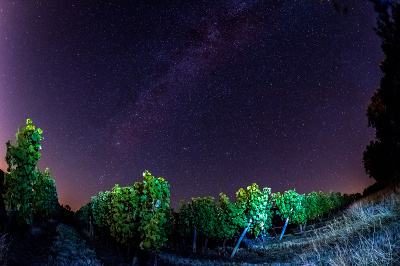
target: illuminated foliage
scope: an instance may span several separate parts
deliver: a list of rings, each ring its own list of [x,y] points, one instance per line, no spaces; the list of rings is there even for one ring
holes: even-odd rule
[[[270,188],[264,188],[261,192],[257,184],[253,183],[250,187],[249,185],[246,190],[242,188],[237,191],[236,194],[237,201],[236,206],[244,210],[244,213],[247,223],[251,218],[252,222],[248,231],[255,236],[259,235],[261,231],[265,231],[271,226],[272,222],[272,216],[273,214],[271,209],[273,202]],[[240,226],[243,228],[246,226],[246,222]]]
[[[110,214],[111,218],[109,227],[111,235],[120,243],[126,243],[133,240],[133,238],[138,229],[139,224],[135,219],[137,208],[138,197],[137,192],[131,187],[120,187],[117,183],[110,193],[111,199],[109,207]]]
[[[321,191],[318,192],[319,196],[319,203],[321,210],[322,215],[327,213],[331,210],[333,209],[333,205],[331,200],[329,196],[330,195],[328,195]]]
[[[277,212],[283,219],[289,218],[289,223],[299,224],[303,223],[307,221],[306,200],[304,194],[299,194],[294,190],[285,191],[282,195],[279,192],[273,195],[276,203],[279,209]]]
[[[321,208],[320,201],[319,193],[314,191],[313,191],[306,196],[307,206],[307,215],[309,220],[313,220],[317,218],[318,217],[323,215],[323,209]]]
[[[139,230],[141,237],[143,247],[148,248],[152,248],[157,252],[167,241],[166,235],[167,217],[170,210],[170,197],[169,184],[164,179],[160,177],[156,179],[146,170],[143,174],[144,178],[143,185],[139,184],[135,184],[135,189],[143,188],[140,199],[140,223]]]
[[[156,179],[146,170],[143,174],[143,183],[137,181],[133,187],[120,187],[117,183],[111,191],[100,192],[98,196],[94,196],[88,204],[82,207],[77,211],[76,216],[81,223],[88,224],[89,219],[93,216],[93,223],[100,228],[107,227],[112,235],[121,244],[133,242],[140,243],[143,248],[151,248],[157,251],[164,245],[167,240],[166,235],[172,231],[172,227],[171,223],[172,215],[171,209],[169,206],[169,199],[170,195],[169,188],[169,184],[161,177]]]
[[[94,220],[93,223],[99,228],[103,228],[107,226],[108,225],[108,221],[111,221],[111,215],[106,215],[111,212],[110,211],[110,207],[109,200],[110,193],[99,192],[99,196],[94,196],[91,198],[92,204],[92,212]]]
[[[309,220],[313,220],[317,218],[321,218],[324,214],[328,213],[332,210],[336,210],[348,205],[355,200],[351,195],[345,194],[342,197],[340,192],[335,192],[331,191],[329,195],[328,195],[321,191],[316,193],[315,191],[308,194],[306,198],[307,204],[307,214]]]
[[[19,224],[31,224],[34,211],[33,207],[35,194],[33,188],[39,176],[36,165],[40,157],[39,149],[41,149],[40,142],[42,139],[42,131],[40,128],[36,129],[31,120],[27,118],[26,127],[20,126],[17,133],[16,132],[15,147],[9,140],[6,144],[7,149],[6,160],[8,167],[7,171],[11,174],[5,176],[4,182],[6,187],[6,191],[4,197],[6,208],[8,213],[15,211],[18,211],[17,220]]]
[[[224,194],[220,193],[218,201],[216,205],[217,218],[216,231],[216,235],[217,239],[223,240],[228,239],[239,233],[239,228],[246,226],[246,218],[244,214],[244,209],[239,207],[236,205],[230,202],[228,197]]]
[[[210,196],[193,198],[187,203],[181,199],[178,213],[174,213],[169,204],[169,184],[162,178],[154,178],[147,170],[143,174],[143,182],[136,182],[133,187],[120,187],[116,184],[112,191],[101,192],[92,198],[91,202],[81,208],[77,213],[78,219],[86,222],[91,219],[96,226],[100,228],[107,227],[118,243],[140,243],[140,247],[152,249],[157,252],[162,248],[173,232],[178,232],[183,238],[183,244],[187,236],[193,236],[193,245],[194,251],[196,246],[196,237],[198,233],[206,238],[205,248],[209,239],[219,241],[223,240],[223,248],[228,239],[243,232],[243,236],[247,231],[256,236],[270,227],[272,222],[272,212],[271,208],[274,201],[279,209],[277,213],[284,219],[288,219],[290,223],[299,225],[301,231],[308,220],[319,218],[333,209],[341,208],[357,197],[332,191],[329,195],[322,192],[312,192],[307,195],[299,194],[293,189],[282,193],[271,194],[270,188],[264,188],[261,192],[255,183],[245,189],[239,189],[236,194],[236,203],[231,203],[225,194],[220,193],[218,201],[214,203],[214,198]]]

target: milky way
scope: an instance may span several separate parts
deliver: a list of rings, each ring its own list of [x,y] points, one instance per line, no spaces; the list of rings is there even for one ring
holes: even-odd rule
[[[38,168],[50,167],[56,183],[61,203],[68,204],[75,210],[101,191],[110,190],[116,184],[127,186],[141,180],[143,171],[147,169],[156,177],[161,176],[171,183],[171,205],[176,208],[179,199],[225,193],[232,198],[237,190],[255,182],[261,187],[271,187],[273,192],[296,188],[301,194],[315,190],[350,192],[359,192],[374,182],[364,172],[361,154],[374,135],[373,129],[367,127],[366,109],[373,91],[378,87],[381,74],[378,67],[382,56],[379,39],[373,31],[376,21],[372,5],[366,1],[351,1],[347,15],[337,12],[329,5],[322,5],[317,1],[226,1],[152,1],[104,4],[72,1],[41,1],[33,3],[24,1],[0,1],[0,145],[0,157],[5,157],[7,139],[13,139],[18,127],[29,118],[43,130],[42,153]],[[6,170],[5,161],[0,161],[0,168]]]

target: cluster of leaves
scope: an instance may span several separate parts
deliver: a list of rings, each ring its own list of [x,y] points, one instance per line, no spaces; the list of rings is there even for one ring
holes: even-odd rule
[[[192,225],[199,233],[203,234],[206,238],[211,239],[216,239],[217,237],[216,231],[217,221],[217,215],[214,201],[213,197],[208,196],[202,198],[198,197],[196,198],[192,198],[189,204],[189,208],[191,211],[191,217]]]
[[[146,170],[143,174],[144,179],[142,184],[136,183],[134,188],[143,189],[140,198],[140,206],[138,206],[140,210],[140,222],[139,231],[141,236],[143,247],[148,248],[154,248],[157,252],[167,241],[166,235],[167,233],[166,228],[170,211],[170,197],[169,184],[164,179],[160,177],[156,179]]]
[[[37,168],[37,162],[41,156],[38,149],[41,149],[40,141],[42,140],[42,131],[40,128],[36,129],[31,120],[27,118],[26,127],[20,126],[16,134],[15,145],[9,141],[6,143],[7,151],[5,159],[8,165],[8,172],[5,176],[4,183],[6,190],[3,196],[8,214],[17,213],[17,220],[19,224],[31,224],[32,220],[33,214],[36,213],[44,218],[54,214],[59,205],[55,184],[51,177],[50,172],[47,168],[44,174],[39,172]]]
[[[258,236],[262,231],[266,231],[272,225],[272,206],[274,201],[278,207],[277,213],[284,219],[289,218],[290,223],[303,224],[308,220],[313,220],[322,216],[332,210],[348,205],[357,198],[355,195],[341,194],[337,192],[326,194],[322,192],[312,192],[307,195],[299,194],[293,189],[282,193],[271,194],[271,188],[264,188],[261,192],[257,184],[253,184],[245,189],[239,189],[236,194],[236,203],[231,203],[225,194],[220,193],[217,203],[212,196],[192,198],[189,202],[181,201],[179,207],[179,212],[174,213],[169,206],[169,184],[162,178],[155,178],[146,170],[143,174],[143,182],[136,182],[133,187],[121,187],[117,185],[110,191],[102,192],[92,198],[91,202],[81,208],[77,213],[78,219],[85,221],[93,220],[94,224],[100,228],[107,227],[114,238],[120,243],[129,243],[138,239],[143,248],[152,248],[157,252],[166,242],[168,237],[173,231],[179,233],[184,239],[193,234],[195,230],[206,238],[218,241],[227,239],[240,234],[250,221],[249,233]]]
[[[82,207],[76,212],[77,219],[87,224],[93,216],[93,223],[99,228],[108,228],[112,236],[120,243],[129,243],[138,239],[142,247],[147,248],[151,248],[157,251],[164,245],[167,240],[166,235],[170,229],[168,221],[171,219],[171,211],[169,206],[170,200],[169,184],[162,178],[155,178],[146,170],[143,174],[143,183],[137,181],[134,186],[120,187],[117,183],[111,191],[100,192],[98,196],[94,196],[88,204]]]
[[[271,226],[273,213],[272,206],[274,202],[278,208],[277,213],[284,219],[289,218],[290,223],[300,225],[301,230],[308,220],[312,220],[319,218],[333,210],[346,206],[358,198],[355,194],[350,195],[346,194],[342,196],[337,192],[332,192],[328,194],[321,192],[312,192],[307,195],[303,194],[299,194],[294,190],[285,191],[282,195],[279,193],[271,194],[271,188],[264,188],[261,192],[257,184],[253,184],[245,189],[241,188],[236,192],[236,203],[231,203],[225,194],[220,193],[218,201],[215,203],[213,197],[193,198],[187,203],[182,200],[179,206],[179,211],[175,216],[175,230],[184,238],[194,233],[195,230],[207,239],[220,240],[225,240],[240,234],[250,221],[249,233],[258,236],[264,229],[264,233]]]
[[[334,210],[336,210],[346,206],[360,198],[355,194],[345,194],[342,196],[340,192],[334,192],[332,191],[328,194],[321,191],[317,192],[314,191],[306,195],[302,194],[298,194],[295,190],[290,190],[285,192],[281,195],[279,192],[273,195],[278,209],[277,213],[284,219],[289,218],[289,223],[296,224],[304,224],[308,221],[315,220],[316,218],[320,218],[324,215]]]
[[[105,216],[106,210],[105,209],[106,205],[102,204],[102,202],[104,199],[104,194],[103,192],[99,192],[99,194],[100,195],[91,197],[92,207],[93,223],[100,228],[104,228],[106,225],[107,220],[105,219],[106,217]]]
[[[220,193],[218,201],[216,205],[217,219],[217,230],[216,234],[218,239],[222,239],[223,240],[228,239],[232,237],[238,233],[238,229],[245,227],[246,223],[246,219],[244,209],[235,204],[231,203],[226,195],[222,193]]]
[[[237,201],[236,203],[237,207],[244,210],[244,215],[247,221],[252,220],[249,230],[249,232],[255,236],[259,235],[261,231],[265,231],[271,226],[273,213],[271,209],[273,203],[273,199],[270,188],[264,188],[261,192],[257,184],[253,183],[250,187],[249,185],[246,190],[242,188],[237,191],[236,195]],[[245,223],[241,225],[245,228]]]
[[[52,177],[49,168],[46,168],[44,173],[40,172],[37,180],[33,187],[35,192],[34,201],[34,207],[35,213],[39,215],[39,217],[44,218],[52,217],[56,215],[59,209],[59,205],[57,192],[54,179]]]
[[[136,219],[138,210],[137,208],[138,198],[138,192],[132,187],[120,187],[117,183],[109,194],[110,200],[104,201],[110,204],[106,207],[104,205],[103,209],[107,210],[107,207],[111,217],[109,221],[109,229],[112,236],[120,243],[126,243],[133,240],[135,234],[137,235],[138,224],[138,220]]]
[[[282,195],[280,193],[272,194],[270,188],[264,188],[261,192],[255,183],[245,189],[239,189],[236,194],[236,203],[231,203],[225,194],[220,193],[219,198],[216,204],[213,197],[196,198],[192,198],[190,202],[181,201],[177,215],[175,229],[183,237],[187,237],[193,233],[195,229],[208,239],[221,240],[229,239],[235,235],[239,235],[251,218],[249,232],[257,237],[263,230],[265,231],[271,226],[273,213],[272,208],[274,201],[278,208],[277,213],[284,219],[289,218],[290,223],[295,224],[304,224],[309,220],[313,220],[321,217],[332,210],[340,208],[349,204],[355,200],[356,196],[346,194],[342,196],[337,192],[331,192],[329,195],[322,192],[312,192],[307,195],[299,194],[294,190],[285,191]]]
[[[306,203],[305,207],[307,208],[307,220],[313,220],[317,218],[320,218],[325,214],[331,211],[334,207],[330,196],[321,191],[317,192],[313,191],[306,196]]]
[[[319,193],[314,191],[313,191],[306,196],[307,212],[308,219],[313,220],[323,215],[323,211],[321,207]]]
[[[220,240],[226,240],[236,235],[240,234],[242,230],[246,227],[250,219],[252,222],[249,231],[252,235],[259,236],[260,232],[268,229],[272,222],[272,217],[273,213],[271,209],[273,201],[270,188],[264,188],[261,192],[257,184],[253,184],[245,189],[240,189],[236,194],[236,203],[231,203],[225,194],[221,193],[216,204],[213,197],[194,198],[188,203],[181,201],[179,209],[178,218],[176,222],[176,227],[181,236],[185,237],[194,232],[195,229],[207,239]]]
[[[343,204],[342,197],[340,192],[336,192],[332,191],[329,196],[332,204],[332,209],[339,209],[341,208]]]
[[[289,223],[301,224],[307,222],[307,213],[306,198],[303,194],[299,194],[294,190],[285,191],[283,194],[277,193],[273,195],[275,202],[279,209],[277,212],[283,219],[289,219]]]

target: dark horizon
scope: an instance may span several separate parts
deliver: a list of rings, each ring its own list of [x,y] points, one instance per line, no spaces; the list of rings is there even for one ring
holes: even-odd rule
[[[42,128],[44,137],[38,169],[49,167],[56,183],[60,203],[71,207],[75,211],[100,191],[111,190],[114,185],[129,186],[142,179],[142,172],[147,169],[156,177],[162,176],[171,184],[171,207],[177,208],[179,199],[225,193],[233,201],[236,190],[257,183],[260,188],[269,187],[275,192],[293,189],[300,193],[335,190],[344,193],[357,193],[375,182],[365,174],[361,155],[375,134],[375,129],[367,127],[366,109],[382,75],[379,68],[383,55],[380,48],[380,40],[373,30],[377,20],[372,4],[362,0],[351,2],[347,16],[334,11],[331,6],[311,1],[284,2],[280,1],[250,1],[240,2],[227,0],[219,3],[147,3],[104,4],[73,2],[0,2],[0,146],[0,169],[6,171],[5,157],[7,140],[13,140],[19,125],[24,125],[29,117],[35,126]]]

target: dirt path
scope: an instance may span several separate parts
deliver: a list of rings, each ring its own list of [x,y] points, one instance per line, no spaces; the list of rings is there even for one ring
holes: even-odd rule
[[[96,253],[87,246],[85,240],[83,240],[74,227],[70,226],[61,223],[57,226],[56,231],[57,235],[51,247],[51,251],[55,254],[54,257],[50,257],[48,261],[48,265],[102,265],[96,257]]]

